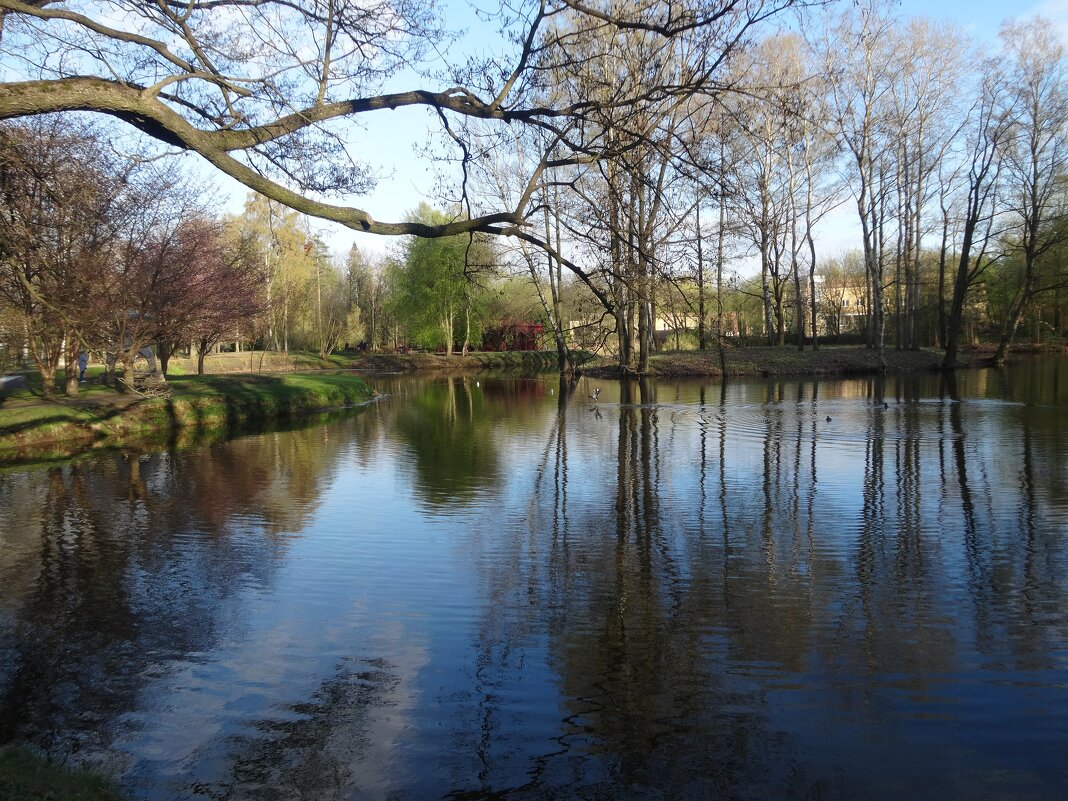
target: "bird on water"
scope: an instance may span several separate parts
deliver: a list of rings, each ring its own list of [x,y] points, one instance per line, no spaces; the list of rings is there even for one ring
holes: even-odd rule
[[[592,401],[597,401],[599,397],[600,391],[601,393],[601,388],[597,387],[599,388],[595,388],[593,394],[588,396]]]

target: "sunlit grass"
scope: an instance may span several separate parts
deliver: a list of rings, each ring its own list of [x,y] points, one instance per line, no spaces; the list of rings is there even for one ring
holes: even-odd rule
[[[27,387],[7,394],[0,402],[0,459],[16,459],[19,453],[42,446],[68,448],[72,453],[89,446],[112,446],[180,430],[232,429],[246,421],[283,419],[327,409],[339,409],[367,401],[373,394],[353,370],[440,371],[496,370],[527,373],[552,371],[556,365],[554,352],[473,353],[466,357],[429,353],[393,354],[334,353],[328,360],[308,353],[246,353],[214,354],[206,361],[207,375],[190,374],[188,360],[171,360],[168,398],[145,399],[134,393],[122,393],[100,382],[100,368],[90,369],[90,382],[81,384],[77,396],[43,399],[39,376],[29,374]],[[875,372],[880,368],[875,351],[858,347],[823,347],[818,351],[765,347],[728,347],[725,356],[728,375],[839,375]],[[654,353],[650,366],[653,375],[719,375],[722,369],[717,350]],[[938,351],[888,351],[884,354],[890,370],[936,369],[941,359]],[[603,358],[582,369],[608,376],[619,369],[612,359]],[[590,354],[580,354],[584,363]]]
[[[134,445],[147,439],[176,441],[179,433],[235,430],[245,423],[293,418],[310,413],[353,406],[371,400],[374,392],[353,373],[333,374],[318,372],[305,374],[173,376],[167,383],[170,397],[144,398],[134,393],[123,393],[101,384],[81,385],[87,389],[72,399],[62,396],[46,400],[29,387],[10,394],[0,406],[0,460],[11,461],[69,456],[87,448]]]

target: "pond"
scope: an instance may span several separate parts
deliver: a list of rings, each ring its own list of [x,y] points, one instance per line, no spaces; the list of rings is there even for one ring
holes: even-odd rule
[[[999,371],[826,381],[672,381],[624,383],[583,378],[571,392],[553,377],[519,380],[484,377],[372,377],[385,399],[351,415],[292,431],[256,434],[180,452],[105,454],[72,463],[0,472],[0,744],[15,739],[116,776],[134,799],[1064,799],[1068,769],[1068,360],[1044,358]]]

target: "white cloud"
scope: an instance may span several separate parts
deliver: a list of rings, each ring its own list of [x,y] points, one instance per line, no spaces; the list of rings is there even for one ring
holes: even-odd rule
[[[1022,16],[1026,18],[1038,15],[1050,19],[1058,31],[1063,42],[1068,44],[1068,0],[1043,0]]]

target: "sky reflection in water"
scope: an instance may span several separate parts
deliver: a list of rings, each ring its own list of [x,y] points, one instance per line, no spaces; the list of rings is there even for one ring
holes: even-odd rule
[[[583,379],[571,395],[552,378],[535,380],[382,378],[386,400],[353,416],[296,431],[256,435],[180,453],[106,456],[65,466],[0,473],[0,741],[20,739],[119,775],[137,799],[419,798],[1056,799],[1068,784],[1068,617],[1068,430],[1063,359],[1008,370],[875,381],[621,384]]]

